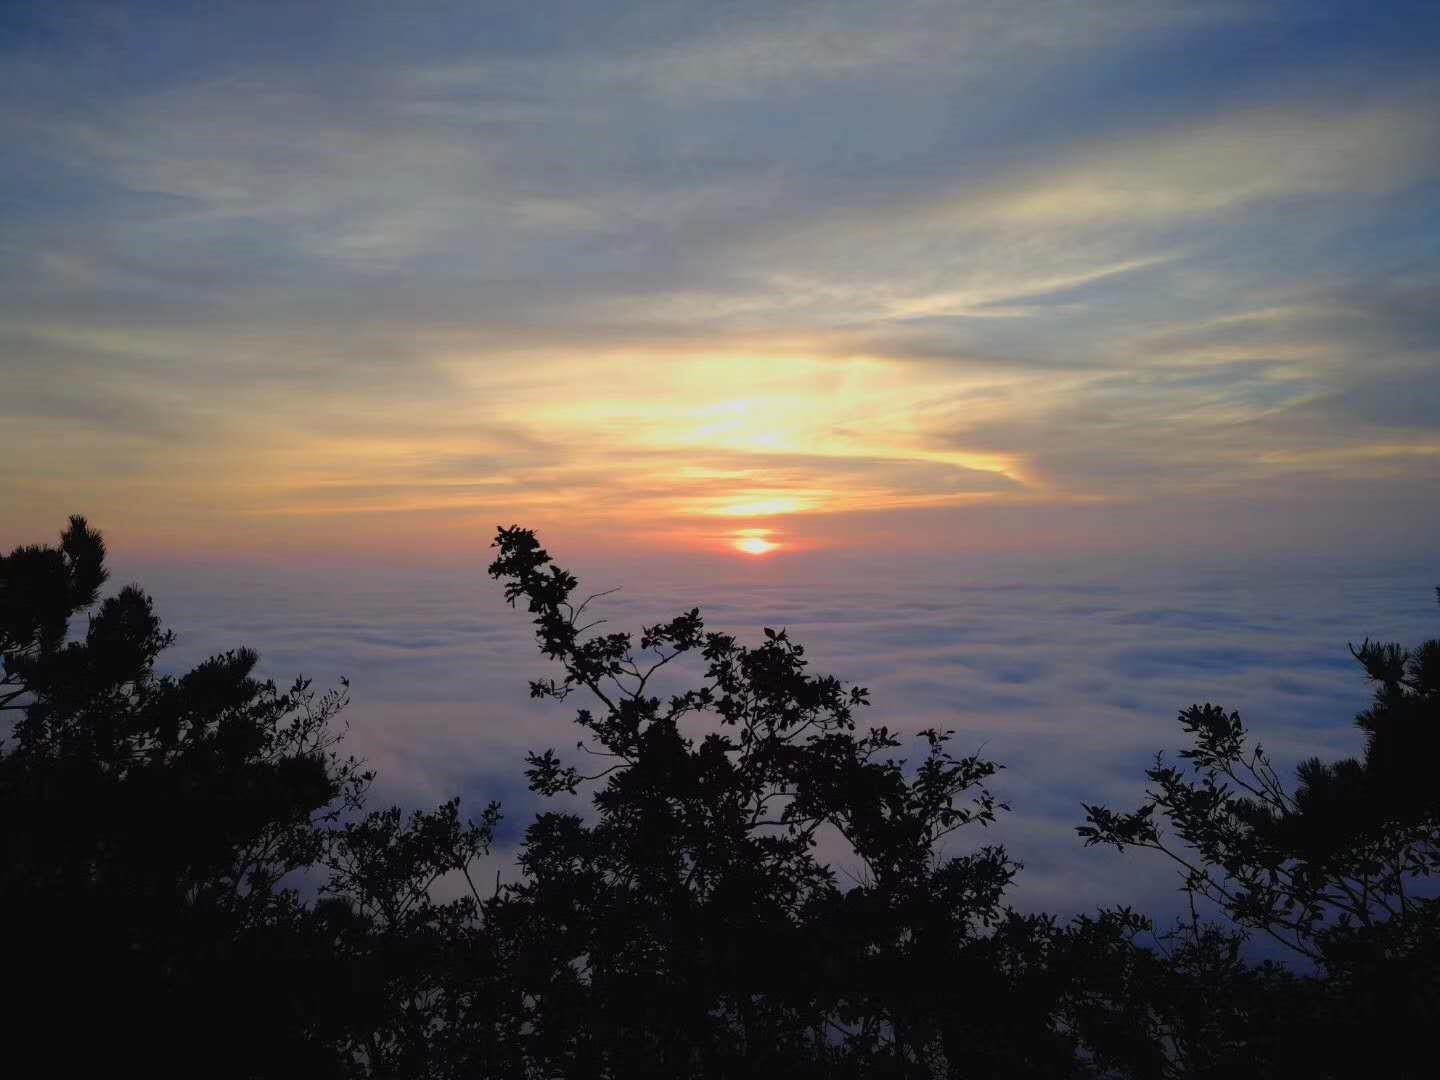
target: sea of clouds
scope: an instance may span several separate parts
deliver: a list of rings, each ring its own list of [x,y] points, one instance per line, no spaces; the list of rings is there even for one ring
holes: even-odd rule
[[[1351,722],[1370,692],[1346,646],[1368,637],[1414,644],[1437,631],[1433,572],[1423,566],[1343,572],[1319,565],[1212,567],[1204,571],[1146,570],[1115,564],[1071,581],[969,574],[927,581],[857,576],[804,583],[740,571],[682,581],[659,580],[631,569],[586,584],[625,587],[595,604],[608,629],[636,630],[699,604],[710,627],[754,641],[765,627],[784,627],[806,647],[814,669],[871,688],[873,705],[860,720],[909,733],[932,725],[956,730],[957,750],[979,750],[1005,766],[994,787],[1014,808],[986,832],[975,826],[949,838],[949,852],[1000,840],[1025,866],[1010,900],[1022,909],[1072,914],[1124,902],[1167,919],[1179,909],[1176,873],[1158,856],[1083,848],[1073,829],[1083,820],[1082,801],[1137,806],[1154,752],[1183,746],[1175,715],[1186,705],[1209,701],[1237,710],[1286,773],[1303,757],[1358,754],[1361,738]],[[419,808],[459,794],[474,815],[492,798],[505,804],[506,824],[486,874],[512,878],[515,846],[541,802],[524,787],[524,753],[549,747],[578,758],[571,705],[529,700],[526,680],[552,673],[534,646],[528,615],[509,608],[479,562],[467,572],[239,569],[218,575],[213,567],[135,569],[179,638],[166,663],[178,670],[216,651],[244,644],[261,650],[263,671],[282,683],[303,672],[322,687],[350,678],[349,747],[379,770],[374,800]],[[844,874],[860,870],[839,851],[833,854]]]

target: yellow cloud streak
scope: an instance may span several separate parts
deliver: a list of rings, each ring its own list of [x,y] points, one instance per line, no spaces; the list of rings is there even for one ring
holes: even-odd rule
[[[667,510],[681,516],[768,517],[800,513],[861,510],[897,505],[941,505],[953,500],[955,492],[916,490],[898,484],[893,474],[909,466],[948,466],[1020,485],[1028,482],[1015,456],[936,450],[924,421],[926,407],[965,384],[964,378],[925,367],[872,357],[776,356],[618,356],[542,361],[526,381],[495,387],[489,364],[457,357],[449,365],[457,380],[496,402],[497,420],[551,444],[606,452],[614,458],[637,457],[632,467],[648,471],[653,481],[674,485]],[[892,463],[890,479],[875,484],[842,476],[846,469],[861,461]],[[776,485],[776,464],[784,465],[789,482]],[[718,456],[726,467],[707,463]]]
[[[681,449],[755,453],[801,453],[812,456],[910,456],[984,471],[1007,472],[1016,463],[999,455],[937,454],[924,448],[925,433],[917,421],[924,405],[967,384],[963,377],[885,359],[787,355],[695,357],[691,356],[620,355],[515,365],[535,373],[523,384],[501,387],[498,420],[554,437],[600,433],[635,449]],[[469,363],[462,358],[451,365],[459,380],[489,395],[497,389],[489,375],[493,360]]]
[[[951,450],[936,439],[937,427],[952,417],[955,394],[990,384],[997,378],[874,357],[715,355],[649,350],[586,356],[449,354],[435,363],[448,392],[439,410],[432,394],[379,406],[369,397],[327,409],[303,436],[275,430],[226,471],[226,503],[245,517],[327,518],[432,512],[573,523],[605,521],[618,528],[680,528],[677,537],[722,521],[738,526],[788,517],[946,506],[984,500],[1033,497],[1039,490],[1018,457]]]

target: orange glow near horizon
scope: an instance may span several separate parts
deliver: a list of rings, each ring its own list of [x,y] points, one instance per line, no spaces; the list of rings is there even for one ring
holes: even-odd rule
[[[877,356],[827,354],[823,341],[808,348],[798,341],[764,354],[696,354],[694,347],[615,351],[612,364],[542,353],[530,356],[525,366],[499,371],[460,349],[442,361],[462,398],[474,393],[504,430],[514,430],[554,457],[540,469],[496,469],[514,483],[438,490],[438,485],[469,477],[431,478],[425,495],[518,505],[531,498],[531,479],[540,479],[546,509],[569,503],[579,515],[674,525],[722,518],[745,526],[787,517],[934,508],[1023,495],[1034,487],[1017,455],[968,451],[952,444],[944,434],[954,420],[956,394],[985,392],[995,376],[954,371]],[[766,541],[736,549],[755,556],[775,550],[776,539],[727,529],[727,536]],[[499,466],[508,455],[502,446],[492,460]],[[556,395],[559,385],[584,389]],[[609,497],[596,499],[597,486]]]
[[[447,547],[499,519],[553,529],[634,533],[640,547],[762,556],[809,546],[814,541],[752,532],[748,527],[804,518],[806,536],[825,531],[825,517],[947,507],[1033,496],[1037,486],[1019,455],[958,449],[944,433],[956,416],[956,394],[983,393],[993,377],[873,356],[835,356],[818,340],[757,355],[729,351],[699,356],[693,346],[616,350],[583,360],[540,349],[498,361],[467,349],[435,345],[421,365],[427,375],[376,405],[371,391],[342,391],[304,424],[257,407],[222,442],[127,486],[122,499],[83,501],[97,524],[128,530],[150,546],[176,541],[210,550],[237,541],[246,547],[392,550]]]

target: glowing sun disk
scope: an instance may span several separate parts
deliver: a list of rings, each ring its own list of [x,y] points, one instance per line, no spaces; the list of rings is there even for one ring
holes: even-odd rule
[[[738,550],[747,554],[757,556],[763,555],[777,548],[779,544],[754,536],[739,539],[734,542],[734,547]]]

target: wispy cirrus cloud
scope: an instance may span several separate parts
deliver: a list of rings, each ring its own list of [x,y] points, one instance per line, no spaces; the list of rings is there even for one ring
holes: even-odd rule
[[[64,4],[20,18],[1,59],[12,87],[0,123],[25,154],[0,182],[8,240],[0,252],[5,438],[27,451],[0,457],[19,528],[35,528],[81,501],[154,543],[164,527],[197,542],[229,527],[246,536],[315,534],[362,544],[385,514],[454,524],[507,511],[664,523],[654,536],[687,537],[717,516],[806,538],[868,535],[854,517],[907,515],[938,544],[957,533],[916,514],[1153,503],[1190,496],[1266,506],[1279,492],[1334,504],[1432,480],[1429,383],[1437,366],[1432,215],[1440,152],[1427,106],[1437,87],[1415,46],[1432,16],[1420,5],[1397,18],[1279,1],[1268,4],[1039,4],[792,5],[779,12],[641,4],[502,15],[439,4],[426,19],[306,10],[282,26],[267,12],[221,5],[210,19],[131,11],[69,19]],[[130,477],[123,498],[96,478]]]

